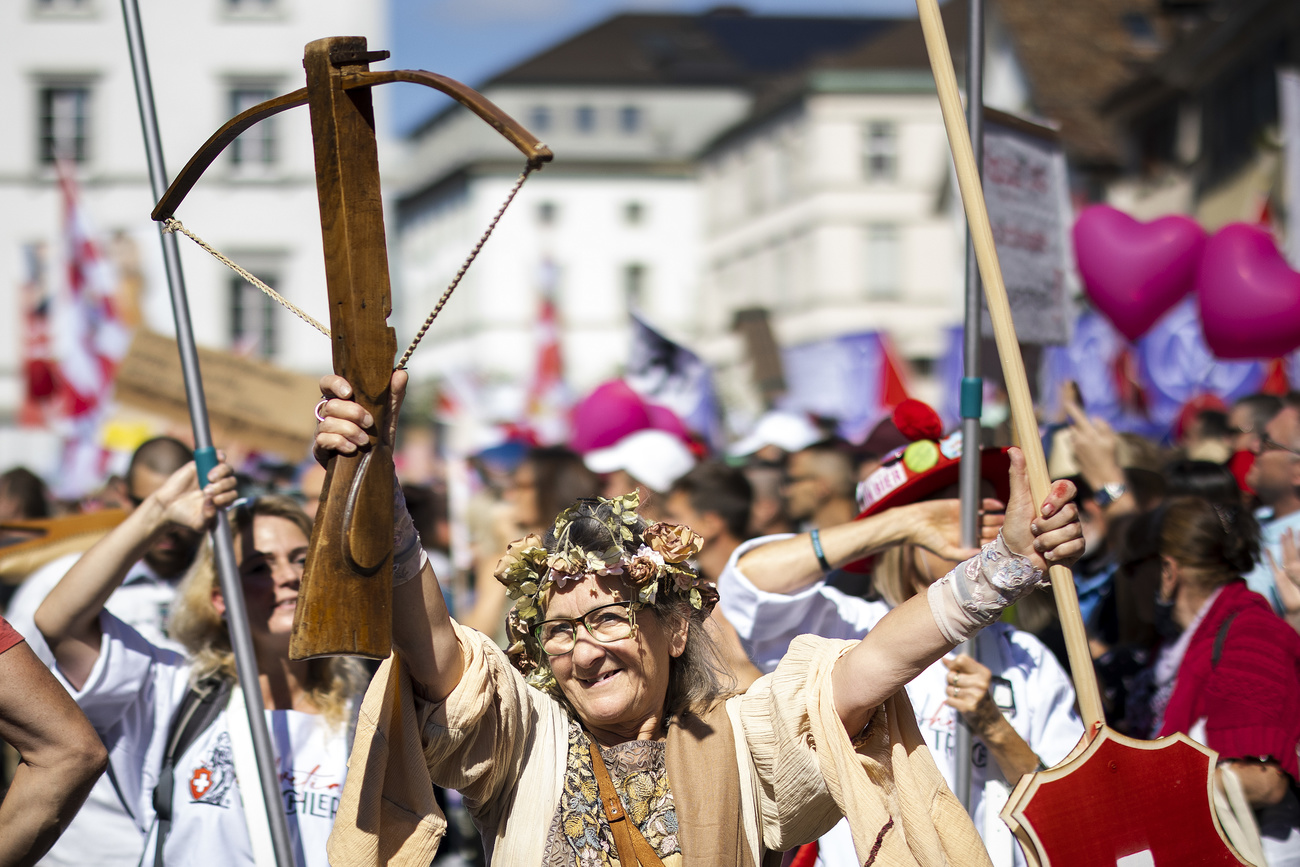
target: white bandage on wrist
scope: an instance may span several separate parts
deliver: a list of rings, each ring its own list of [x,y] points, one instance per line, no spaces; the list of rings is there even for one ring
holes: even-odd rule
[[[393,503],[394,507],[393,586],[397,586],[406,582],[418,575],[428,560],[409,512],[400,484],[394,479],[394,492]]]
[[[1029,592],[1042,581],[1044,572],[1036,568],[1023,556],[1009,550],[1000,532],[996,539],[983,547],[978,555],[960,564],[928,589],[928,598],[932,613],[941,632],[952,645],[960,643],[996,620],[1004,609]]]

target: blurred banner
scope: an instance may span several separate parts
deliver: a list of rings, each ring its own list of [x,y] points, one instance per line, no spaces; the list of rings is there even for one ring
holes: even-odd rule
[[[1021,343],[1065,344],[1070,336],[1071,307],[1073,255],[1070,243],[1072,216],[1065,157],[1055,130],[1000,111],[985,109],[983,189],[1017,334]],[[982,334],[992,337],[992,324],[985,310]]]
[[[1287,211],[1285,252],[1291,267],[1300,270],[1300,70],[1292,68],[1278,70],[1279,114],[1282,130],[1285,188],[1284,195]]]
[[[1139,433],[1159,441],[1168,435],[1183,404],[1201,394],[1214,394],[1229,404],[1262,388],[1271,366],[1265,361],[1218,361],[1204,343],[1194,298],[1181,302],[1135,343],[1129,344],[1101,314],[1091,311],[1082,315],[1075,324],[1073,340],[1065,347],[1050,347],[1044,356],[1040,383],[1040,406],[1045,420],[1057,418],[1059,386],[1068,379],[1078,383],[1088,415],[1103,418],[1117,429]]]
[[[888,415],[897,404],[908,397],[903,376],[903,368],[886,335],[880,332],[865,332],[789,347],[781,351],[786,383],[785,394],[778,403],[778,409],[837,419],[839,434],[850,442],[862,443],[880,420]]]
[[[315,429],[314,407],[320,396],[317,378],[285,370],[260,360],[239,357],[227,352],[199,347],[198,352],[213,437],[218,448],[231,448],[234,443],[254,451],[274,453],[295,462],[307,454]],[[189,423],[189,414],[176,340],[141,330],[133,340],[116,376],[116,401],[177,422]]]
[[[700,437],[715,450],[720,450],[724,444],[721,416],[709,366],[695,353],[660,334],[634,312],[632,316],[631,343],[624,381],[645,400],[672,410],[692,432]]]

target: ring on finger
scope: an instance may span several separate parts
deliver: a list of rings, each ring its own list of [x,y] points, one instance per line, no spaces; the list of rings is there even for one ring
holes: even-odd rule
[[[321,411],[325,405],[329,402],[330,398],[323,396],[317,404],[314,411],[315,416],[319,422],[324,422],[326,419],[321,415]]]

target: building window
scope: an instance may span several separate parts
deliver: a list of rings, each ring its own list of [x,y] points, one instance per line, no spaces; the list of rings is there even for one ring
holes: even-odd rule
[[[898,156],[897,129],[892,122],[869,122],[864,131],[864,171],[867,180],[880,181],[892,180],[896,177]]]
[[[537,218],[539,223],[543,225],[552,225],[558,221],[558,206],[553,201],[542,201],[537,208]]]
[[[579,106],[575,112],[575,125],[578,131],[584,133],[589,133],[595,130],[596,122],[596,116],[595,109],[590,106]]]
[[[648,268],[642,263],[628,263],[623,270],[623,286],[624,296],[629,310],[636,311],[643,309],[643,303],[646,293],[648,278]]]
[[[229,150],[231,162],[234,166],[267,166],[276,162],[276,148],[274,118],[267,118],[260,121],[238,137],[231,144]],[[274,91],[265,85],[237,85],[230,90],[230,106],[231,116],[237,115],[273,97]]]
[[[887,300],[899,298],[902,293],[900,235],[898,226],[890,224],[880,224],[867,227],[865,249],[865,271],[867,296],[872,299]]]
[[[545,132],[549,130],[551,126],[551,112],[549,108],[545,106],[534,106],[530,111],[530,128],[532,132],[537,133]]]
[[[640,109],[635,106],[623,106],[619,112],[619,124],[621,131],[628,134],[632,134],[638,132],[641,127],[642,118]]]
[[[36,15],[54,17],[81,17],[94,12],[92,0],[32,0],[32,8]]]
[[[38,125],[39,134],[38,151],[40,163],[51,164],[60,159],[83,163],[89,160],[90,88],[82,84],[58,84],[44,86],[39,90],[38,102],[40,115]]]
[[[632,201],[625,204],[624,209],[624,219],[626,224],[631,225],[638,225],[642,224],[645,218],[645,206],[640,202],[636,201]]]
[[[277,349],[275,319],[277,303],[259,289],[237,275],[231,275],[229,283],[229,303],[230,345],[236,353],[263,358],[273,358]],[[258,277],[274,288],[277,281],[276,276],[259,273]]]
[[[249,17],[253,18],[273,16],[279,12],[280,0],[223,0],[224,9],[227,15],[234,17]]]

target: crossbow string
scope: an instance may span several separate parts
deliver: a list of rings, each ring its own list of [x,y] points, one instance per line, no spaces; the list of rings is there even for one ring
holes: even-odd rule
[[[404,369],[411,356],[465,275],[531,173],[536,167],[530,162],[526,165],[499,208],[403,354],[395,369]],[[285,298],[264,282],[213,247],[185,226],[176,217],[169,217],[164,222],[164,232],[181,232],[215,258],[262,292],[328,337],[332,334],[327,327]]]

